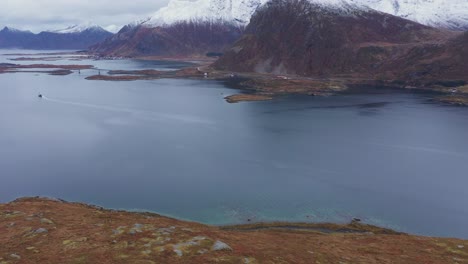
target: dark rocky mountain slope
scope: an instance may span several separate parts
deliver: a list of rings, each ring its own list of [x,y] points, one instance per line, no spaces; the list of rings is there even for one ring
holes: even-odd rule
[[[336,7],[317,4],[304,0],[273,0],[258,10],[252,18],[241,39],[234,44],[214,66],[220,70],[283,74],[292,74],[304,76],[333,76],[381,79],[427,80],[436,79],[468,79],[468,66],[463,62],[468,60],[468,34],[464,33],[432,28],[404,19],[370,9],[364,9],[351,5]]]
[[[127,26],[115,35],[98,44],[91,47],[91,51],[108,56],[145,56],[149,55],[160,56],[181,56],[204,55],[208,53],[219,53],[230,47],[242,34],[244,28],[227,23],[222,22],[216,23],[209,22],[181,21],[168,26],[149,27],[144,25],[132,26]]]
[[[4,27],[0,32],[0,48],[10,48],[24,46],[29,46],[34,40],[35,34],[29,31],[23,31],[7,27]]]

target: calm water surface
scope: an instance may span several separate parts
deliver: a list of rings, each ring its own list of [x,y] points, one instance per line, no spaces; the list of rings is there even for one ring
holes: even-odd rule
[[[430,102],[426,95],[389,91],[372,91],[321,98],[292,96],[268,102],[228,104],[222,98],[236,92],[219,82],[198,80],[165,80],[126,82],[86,81],[84,77],[95,72],[91,70],[67,76],[52,76],[30,73],[0,74],[0,202],[7,202],[18,197],[40,195],[96,204],[112,208],[153,211],[171,216],[213,224],[246,223],[248,218],[254,221],[348,222],[352,217],[359,217],[366,222],[417,234],[468,238],[468,108],[450,107]],[[183,66],[165,62],[119,61],[82,61],[81,64],[93,64],[103,69],[154,68],[171,69]],[[44,94],[45,99],[36,98],[39,92]],[[1,56],[0,62],[9,60]]]

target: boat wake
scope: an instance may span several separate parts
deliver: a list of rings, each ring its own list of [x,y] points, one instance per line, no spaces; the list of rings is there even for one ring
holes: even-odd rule
[[[115,112],[122,113],[131,114],[133,118],[135,118],[153,121],[165,121],[169,120],[182,122],[187,123],[194,123],[210,125],[214,124],[214,122],[209,120],[204,119],[196,116],[175,114],[162,113],[145,110],[131,109],[133,108],[118,107],[106,105],[100,105],[80,102],[63,100],[42,96],[42,99],[50,102],[75,106],[100,110],[111,112]]]

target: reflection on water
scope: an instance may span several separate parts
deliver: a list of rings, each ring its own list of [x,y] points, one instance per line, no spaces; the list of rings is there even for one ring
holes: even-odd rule
[[[5,202],[21,196],[45,195],[76,201],[89,202],[112,208],[149,210],[173,216],[215,224],[245,223],[249,218],[253,221],[321,221],[344,222],[356,216],[367,222],[419,234],[468,238],[467,178],[468,164],[468,146],[466,136],[468,128],[468,109],[432,104],[423,95],[398,92],[350,93],[328,97],[289,96],[272,101],[234,104],[227,104],[222,97],[236,92],[217,82],[190,80],[163,80],[128,82],[86,81],[84,72],[65,76],[55,76],[28,74],[0,74],[0,201]],[[108,68],[122,69],[141,62],[111,61]],[[42,100],[36,97],[39,92],[45,96]],[[147,68],[146,62],[136,68]]]

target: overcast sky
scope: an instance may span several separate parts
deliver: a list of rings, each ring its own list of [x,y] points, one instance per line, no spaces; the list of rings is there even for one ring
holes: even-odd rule
[[[167,5],[168,0],[0,0],[0,27],[8,26],[23,30],[30,30],[36,33],[40,31],[47,30],[61,29],[74,24],[92,23],[100,25],[104,28],[115,31],[124,25],[151,15],[161,7]]]

